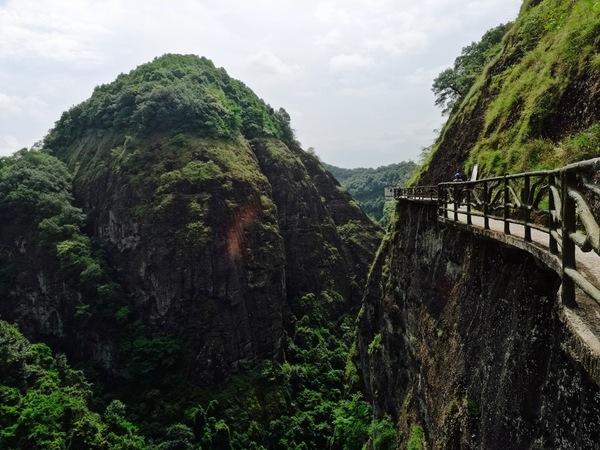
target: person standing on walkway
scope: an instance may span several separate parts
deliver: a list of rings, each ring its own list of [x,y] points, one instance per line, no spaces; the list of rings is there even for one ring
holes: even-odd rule
[[[453,182],[460,182],[464,181],[462,175],[462,173],[459,167],[454,175]]]

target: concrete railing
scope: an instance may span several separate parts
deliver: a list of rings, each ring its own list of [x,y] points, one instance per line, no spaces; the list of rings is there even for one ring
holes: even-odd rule
[[[555,170],[530,172],[472,181],[440,183],[436,186],[421,186],[406,188],[386,188],[386,195],[396,199],[429,202],[437,202],[440,221],[462,222],[469,226],[477,226],[489,230],[491,222],[500,223],[502,233],[512,235],[512,226],[518,226],[523,232],[521,238],[528,242],[532,242],[532,229],[547,235],[547,251],[560,258],[562,277],[562,298],[565,303],[574,305],[576,296],[575,289],[579,287],[600,304],[600,289],[595,275],[578,269],[577,247],[583,254],[592,252],[600,256],[600,229],[597,218],[600,207],[600,158],[590,160],[580,162]],[[474,218],[478,218],[481,224],[474,224]]]

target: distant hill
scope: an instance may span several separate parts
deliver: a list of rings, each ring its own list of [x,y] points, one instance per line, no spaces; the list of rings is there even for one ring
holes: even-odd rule
[[[326,169],[345,187],[360,204],[365,212],[375,220],[381,221],[384,215],[384,206],[385,202],[384,193],[384,187],[390,185],[404,185],[418,165],[410,161],[373,168],[365,168],[347,169],[325,164]]]

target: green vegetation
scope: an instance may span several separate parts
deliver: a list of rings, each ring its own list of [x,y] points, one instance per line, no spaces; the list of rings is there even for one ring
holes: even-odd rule
[[[81,372],[71,369],[63,356],[54,357],[46,344],[30,344],[15,327],[0,320],[0,447],[8,449],[34,448],[56,450],[69,448],[78,449],[141,449],[148,448],[143,437],[139,435],[137,426],[126,419],[126,407],[119,400],[114,400],[100,413],[94,411],[92,407],[94,400],[91,387]]]
[[[369,355],[371,355],[375,352],[380,350],[382,346],[382,337],[380,333],[377,333],[373,338],[371,342],[368,347],[368,351]]]
[[[62,277],[67,284],[82,293],[81,311],[86,310],[87,303],[108,300],[115,288],[108,278],[102,263],[93,253],[90,239],[80,231],[85,219],[83,212],[72,205],[71,184],[71,176],[64,164],[52,156],[42,152],[22,150],[12,156],[0,159],[0,225],[31,240],[30,245],[41,250],[47,250],[58,262]],[[5,283],[0,287],[0,293],[10,286],[10,280],[18,274],[18,267],[0,260],[0,277],[4,278]]]
[[[600,34],[600,8],[596,0],[580,0],[569,2],[558,0],[524,1],[520,14],[499,45],[489,46],[485,66],[468,91],[460,89],[460,95],[453,95],[450,83],[446,83],[446,89],[439,92],[438,103],[454,102],[453,112],[434,147],[430,161],[435,161],[438,171],[443,163],[445,152],[453,153],[460,149],[465,172],[469,173],[475,164],[479,164],[481,176],[486,176],[558,167],[571,162],[600,155],[598,140],[598,95],[600,83],[600,57],[598,42]],[[441,76],[434,87],[444,86],[445,78]],[[427,162],[420,171],[423,175],[429,168]]]
[[[11,325],[0,323],[0,448],[219,449],[394,449],[397,439],[395,425],[388,417],[374,418],[373,410],[358,391],[358,371],[355,365],[355,312],[334,288],[289,299],[295,316],[287,317],[279,357],[236,367],[237,374],[217,385],[192,371],[203,371],[202,362],[189,362],[205,342],[198,338],[196,322],[187,323],[181,332],[162,317],[147,318],[153,298],[144,298],[125,288],[130,281],[118,258],[136,258],[134,247],[167,249],[153,257],[183,261],[176,272],[191,259],[206,258],[207,264],[234,266],[226,257],[236,256],[237,232],[241,235],[247,230],[227,230],[231,222],[247,226],[252,238],[260,242],[243,264],[256,267],[247,277],[257,291],[277,280],[262,280],[263,264],[283,257],[271,189],[251,145],[265,144],[265,160],[291,172],[306,165],[303,153],[290,151],[284,144],[293,140],[288,114],[274,111],[240,83],[205,59],[188,56],[166,55],[119,78],[113,83],[98,87],[90,99],[66,112],[49,134],[43,151],[22,151],[12,157],[0,159],[0,225],[9,255],[0,254],[0,293],[9,309],[12,302],[26,309],[20,288],[34,286],[36,276],[48,281],[47,303],[41,303],[61,322],[47,340],[74,359],[68,365],[64,356],[53,356],[44,344],[29,344]],[[340,238],[370,257],[369,237],[359,220],[348,220],[337,228]],[[341,246],[320,238],[319,261],[324,279],[332,275],[325,268],[346,258]],[[137,229],[123,239],[105,239],[102,215],[111,213],[117,226]],[[172,308],[202,308],[200,295],[172,304]],[[22,330],[37,335],[37,317],[25,317]],[[213,281],[216,288],[238,289],[229,279]],[[73,202],[72,189],[90,214],[88,218]],[[12,242],[25,237],[26,251],[21,252]],[[85,230],[101,228],[97,240],[86,235]],[[227,358],[227,349],[215,349],[213,358]],[[24,348],[21,369],[11,366]],[[158,264],[147,254],[141,264]],[[230,361],[223,361],[224,374],[230,374]],[[221,344],[216,337],[205,346]],[[28,286],[23,277],[35,279]]]
[[[516,22],[514,30],[509,35],[503,59],[509,58],[519,52],[523,55],[519,62],[509,67],[500,75],[491,78],[492,89],[499,94],[490,102],[485,115],[484,136],[473,149],[468,164],[479,163],[486,172],[520,171],[532,169],[554,167],[580,158],[598,155],[598,148],[579,152],[579,133],[567,134],[559,140],[550,139],[560,130],[553,129],[561,126],[559,116],[566,113],[561,108],[561,98],[572,95],[569,90],[578,79],[588,79],[591,86],[600,84],[600,79],[592,65],[598,54],[596,42],[600,31],[600,14],[593,11],[593,1],[584,0],[573,3],[546,0],[525,10]],[[597,127],[588,131],[580,130],[586,134],[597,134]],[[581,116],[580,121],[585,124],[585,118]]]
[[[64,113],[45,141],[45,146],[61,156],[65,149],[86,135],[112,134],[116,133],[143,136],[164,133],[174,135],[180,132],[188,132],[207,137],[233,138],[241,134],[250,139],[257,137],[276,137],[288,142],[293,141],[293,134],[290,125],[290,118],[285,110],[274,111],[241,82],[230,78],[223,68],[216,68],[210,60],[191,55],[181,55],[167,54],[139,67],[127,74],[121,74],[114,82],[97,87],[90,99]]]
[[[371,407],[352,386],[352,381],[345,378],[354,336],[354,318],[348,314],[338,318],[336,312],[343,300],[338,293],[327,291],[318,295],[308,294],[299,300],[297,318],[285,345],[285,359],[281,362],[265,361],[255,367],[249,367],[220,388],[203,390],[180,381],[172,380],[159,391],[149,389],[142,400],[131,406],[132,415],[140,425],[140,430],[158,441],[170,442],[174,434],[180,442],[188,442],[190,448],[248,449],[311,449],[315,448],[354,449],[361,450],[368,441],[373,449],[392,450],[396,448],[397,434],[394,425],[389,418],[374,419]],[[169,420],[177,422],[168,426]]]
[[[418,425],[411,426],[411,429],[409,439],[407,445],[407,450],[423,450],[424,446],[423,444],[424,440],[424,433],[422,427]]]
[[[487,31],[479,42],[474,42],[463,48],[460,56],[456,58],[453,67],[447,69],[440,73],[433,83],[432,89],[436,98],[436,105],[442,107],[445,113],[449,113],[466,95],[491,59],[497,55],[501,48],[501,41],[511,27],[513,23],[506,23],[498,26]]]
[[[326,169],[333,174],[343,187],[357,200],[364,211],[373,219],[380,222],[384,225],[388,224],[390,218],[389,214],[385,214],[385,205],[384,188],[387,186],[404,186],[412,173],[416,169],[416,164],[409,161],[380,167],[375,169],[369,168],[345,169],[325,164]]]

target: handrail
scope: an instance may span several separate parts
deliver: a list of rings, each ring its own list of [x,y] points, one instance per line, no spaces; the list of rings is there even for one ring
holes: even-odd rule
[[[593,251],[600,256],[600,226],[594,212],[598,213],[600,202],[600,189],[597,184],[600,177],[600,157],[590,160],[573,163],[558,169],[537,171],[506,175],[471,181],[444,182],[434,186],[420,186],[405,188],[391,187],[386,189],[386,195],[401,200],[437,202],[439,220],[459,222],[459,216],[466,216],[466,224],[473,227],[473,217],[483,218],[483,229],[490,230],[490,219],[503,222],[504,234],[511,235],[511,225],[519,224],[524,228],[523,240],[532,242],[532,229],[548,233],[548,251],[561,259],[562,301],[571,306],[576,304],[576,286],[600,303],[600,289],[592,284],[577,267],[576,247],[585,253]]]

